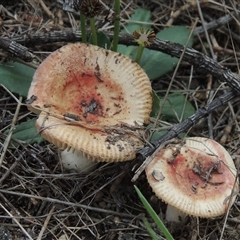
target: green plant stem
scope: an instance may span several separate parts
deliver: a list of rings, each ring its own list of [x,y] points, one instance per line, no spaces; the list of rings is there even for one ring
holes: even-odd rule
[[[96,28],[95,25],[95,19],[94,18],[90,18],[90,23],[92,34],[92,41],[94,45],[98,45],[97,34]]]
[[[114,21],[114,32],[113,41],[112,50],[116,52],[117,52],[118,46],[118,40],[120,28],[120,0],[115,0],[114,9],[116,16],[115,20]]]
[[[86,24],[85,15],[81,13],[80,14],[80,21],[81,27],[82,41],[83,43],[87,43],[87,39],[86,28]]]
[[[141,58],[144,48],[145,47],[140,44],[138,47],[137,53],[135,61],[138,63],[140,62]]]

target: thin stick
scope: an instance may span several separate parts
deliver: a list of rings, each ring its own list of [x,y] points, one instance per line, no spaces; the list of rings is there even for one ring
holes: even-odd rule
[[[114,211],[110,210],[93,207],[87,205],[76,203],[68,202],[52,198],[46,197],[42,197],[35,195],[27,194],[14,191],[10,191],[2,189],[0,189],[0,192],[13,195],[21,196],[29,198],[37,199],[54,203],[62,204],[68,206],[81,208],[92,211],[103,213],[111,215],[115,215],[123,217],[132,218],[136,218],[137,216],[131,214],[127,214]]]
[[[189,129],[197,122],[203,117],[210,113],[215,109],[226,104],[227,102],[236,97],[233,90],[231,90],[225,94],[215,99],[204,107],[203,108],[199,108],[193,115],[186,119],[182,122],[174,125],[173,126],[169,131],[158,139],[152,142],[151,141],[151,146],[147,145],[137,153],[137,157],[138,159],[143,161],[146,157],[150,156],[162,143],[176,137],[181,133]]]
[[[19,98],[17,107],[13,118],[12,121],[11,127],[7,137],[5,140],[3,149],[0,159],[0,168],[3,162],[3,160],[5,157],[8,147],[10,143],[14,128],[15,128],[15,125],[17,121],[19,112],[20,111],[21,103],[23,98],[20,96]]]
[[[41,240],[45,230],[46,230],[48,224],[52,216],[52,214],[55,208],[55,206],[53,206],[48,214],[47,218],[45,220],[44,225],[43,225],[41,230],[38,236],[37,240]]]
[[[43,1],[44,0],[39,0],[41,6],[48,16],[52,19],[54,19],[54,15],[53,14],[45,4]]]
[[[161,105],[155,122],[153,126],[153,128],[156,128],[156,124],[159,118],[160,118],[160,114],[161,114],[166,101],[172,86],[173,81],[176,75],[181,62],[182,62],[183,57],[186,50],[188,44],[191,38],[193,32],[193,28],[189,35],[186,43],[183,50],[181,55],[179,59],[176,67],[174,71],[173,75],[166,92]],[[194,24],[194,26],[195,27],[198,21],[198,20],[197,18]]]
[[[27,237],[31,240],[33,240],[33,239],[23,227],[13,215],[0,203],[0,205],[4,210],[13,220],[20,228]]]
[[[70,233],[74,236],[75,236],[76,239],[82,240],[85,238],[79,238],[79,237],[75,232],[70,229],[72,228],[70,228],[64,224],[64,221],[59,220],[55,215],[54,218],[57,222],[58,220],[58,222],[63,228],[68,229],[69,233]],[[36,240],[41,240],[39,239],[38,239]]]

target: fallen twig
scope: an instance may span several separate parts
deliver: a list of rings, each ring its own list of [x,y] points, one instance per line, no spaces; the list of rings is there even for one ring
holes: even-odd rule
[[[194,49],[190,48],[186,48],[180,44],[168,41],[157,39],[155,43],[150,46],[149,48],[154,50],[163,52],[170,55],[178,58],[182,55],[183,51],[185,51],[182,59],[197,67],[198,70],[206,72],[211,74],[220,81],[225,82],[233,89],[230,91],[216,99],[211,102],[204,107],[197,110],[196,113],[181,123],[174,125],[172,129],[170,130],[164,135],[159,139],[154,141],[152,144],[154,147],[148,145],[139,151],[137,155],[139,159],[143,160],[150,155],[163,143],[177,136],[182,132],[186,131],[202,118],[206,115],[210,113],[215,109],[225,104],[229,101],[236,97],[240,92],[240,80],[237,74],[233,73],[230,69],[225,68],[217,62],[211,58],[201,53]],[[69,34],[76,40],[81,38],[81,33],[78,31],[74,32],[70,31],[65,33],[55,32],[37,35],[37,39],[44,39],[48,41],[50,37],[52,41],[61,41]],[[119,43],[127,45],[137,45],[137,44],[130,34],[125,34],[119,36]],[[35,39],[36,35],[34,35],[29,38],[29,41]],[[108,34],[112,40],[113,34]],[[51,37],[53,35],[56,37]]]
[[[232,90],[215,99],[204,107],[198,109],[193,115],[186,119],[182,122],[174,125],[169,131],[158,139],[150,143],[152,144],[146,146],[138,152],[137,157],[138,159],[143,160],[149,156],[161,145],[165,142],[170,140],[171,139],[176,137],[181,133],[188,130],[189,129],[202,118],[217,108],[225,104],[229,101],[236,97],[238,95]]]

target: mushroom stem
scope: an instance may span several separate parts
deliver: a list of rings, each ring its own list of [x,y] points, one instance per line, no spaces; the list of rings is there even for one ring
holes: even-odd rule
[[[85,156],[84,156],[82,152],[73,151],[65,149],[66,150],[61,151],[60,156],[62,164],[65,169],[72,170],[76,171],[80,173],[88,173],[95,169],[97,166],[97,162],[93,161],[94,160],[89,159]]]
[[[187,214],[185,213],[184,213],[175,207],[169,204],[167,205],[166,216],[166,220],[172,222],[181,223],[179,224],[184,225],[186,222],[187,218]]]

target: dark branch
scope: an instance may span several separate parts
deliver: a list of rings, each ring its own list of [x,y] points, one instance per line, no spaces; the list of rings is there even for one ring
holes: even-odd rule
[[[18,43],[7,38],[0,37],[0,48],[1,48],[8,52],[12,55],[21,59],[27,62],[31,62],[34,58],[35,56],[29,51],[27,47],[25,47]]]
[[[240,81],[238,76],[222,66],[217,62],[209,57],[191,48],[185,48],[182,45],[163,40],[157,39],[156,42],[149,47],[150,49],[162,52],[178,58],[183,54],[183,59],[196,67],[197,69],[211,74],[219,80],[228,84],[232,89],[231,91],[214,100],[209,104],[202,108],[197,110],[196,113],[181,123],[174,125],[172,129],[159,139],[152,143],[153,147],[147,146],[141,150],[137,155],[140,159],[144,159],[148,156],[161,144],[177,136],[182,132],[186,131],[194,125],[198,121],[206,115],[210,113],[215,109],[223,105],[240,94]],[[16,39],[14,39],[20,43],[15,42],[1,38],[0,41],[0,47],[17,56],[25,60],[31,60],[31,53],[27,51],[25,47],[22,46],[18,43],[33,44],[43,42],[52,42],[67,41],[73,42],[81,40],[81,33],[78,31],[74,32],[69,30],[64,32],[52,32],[37,34]],[[119,35],[119,43],[127,45],[137,45],[137,44],[130,34]],[[113,34],[107,33],[110,38],[113,39]]]
[[[175,43],[168,41],[157,39],[156,42],[149,47],[150,49],[162,52],[178,58],[179,58],[184,51],[183,60],[188,62],[196,67],[198,71],[203,71],[207,73],[211,74],[222,82],[226,82],[234,91],[240,92],[240,81],[238,75],[234,74],[228,69],[222,66],[217,62],[211,58],[191,48],[185,48],[181,44]],[[56,42],[63,41],[72,42],[81,41],[81,32],[68,30],[69,31],[62,31],[60,32],[56,31],[44,33],[30,35],[13,39],[19,43],[31,44],[51,42]],[[137,45],[137,44],[130,34],[121,34],[119,37],[119,43],[129,46],[130,45]],[[113,34],[106,32],[106,33],[112,40]],[[2,47],[1,42],[0,43],[0,47]]]
[[[186,131],[189,129],[200,120],[200,119],[209,114],[214,110],[219,107],[222,106],[237,96],[236,92],[232,90],[217,98],[210,103],[208,104],[204,107],[197,110],[193,115],[186,119],[182,122],[174,125],[169,131],[158,139],[152,142],[151,143],[152,146],[148,145],[146,146],[137,153],[137,157],[139,160],[143,160],[147,157],[151,155],[160,145],[169,140],[176,137],[181,133]]]

